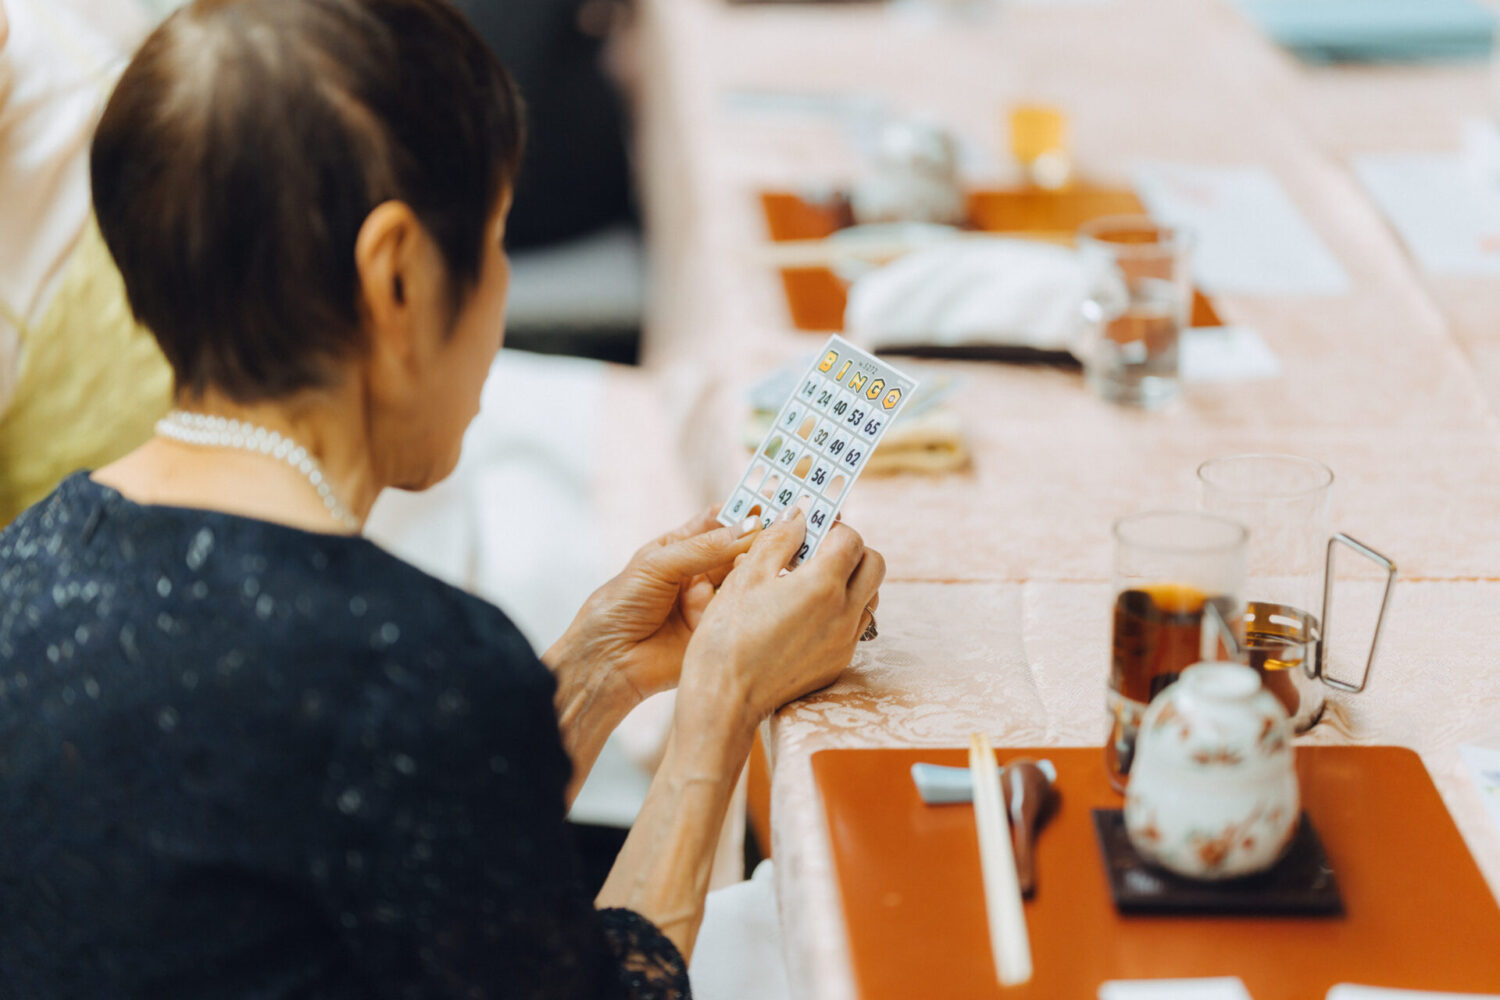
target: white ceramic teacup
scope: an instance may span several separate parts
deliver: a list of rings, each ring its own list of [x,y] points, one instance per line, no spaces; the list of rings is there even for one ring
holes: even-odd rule
[[[1143,718],[1126,797],[1124,819],[1131,842],[1142,857],[1182,876],[1215,881],[1246,875],[1269,868],[1281,857],[1296,831],[1300,806],[1288,715],[1278,699],[1262,687],[1259,675],[1247,666],[1230,663],[1198,663],[1184,670],[1178,680],[1153,699]]]

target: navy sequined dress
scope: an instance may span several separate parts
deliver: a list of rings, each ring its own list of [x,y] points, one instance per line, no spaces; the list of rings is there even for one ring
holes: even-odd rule
[[[79,473],[0,534],[0,998],[304,998],[687,997],[686,964],[648,920],[626,910],[597,911],[578,883],[563,817],[569,766],[555,723],[552,676],[501,611],[419,572],[362,538],[313,534],[227,514],[136,504]]]

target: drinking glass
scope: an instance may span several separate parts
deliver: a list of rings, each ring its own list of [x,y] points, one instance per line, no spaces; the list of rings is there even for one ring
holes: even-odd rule
[[[1356,694],[1366,685],[1396,569],[1390,559],[1343,533],[1330,533],[1329,514],[1333,473],[1326,465],[1313,459],[1287,454],[1244,454],[1211,459],[1198,467],[1201,509],[1240,521],[1250,530],[1242,650],[1249,665],[1260,671],[1264,685],[1284,703],[1296,732],[1304,732],[1317,722],[1325,708],[1325,686]],[[1385,573],[1385,586],[1360,680],[1354,683],[1333,677],[1327,669],[1326,645],[1334,579],[1334,560],[1341,546],[1375,563]]]
[[[1229,659],[1239,642],[1234,632],[1244,615],[1240,597],[1245,571],[1247,530],[1234,520],[1201,512],[1168,510],[1141,513],[1122,518],[1114,524],[1113,614],[1111,666],[1107,696],[1108,734],[1104,750],[1109,779],[1117,790],[1124,791],[1133,759],[1140,720],[1149,702],[1187,667],[1199,661]]]
[[[1192,289],[1190,273],[1191,235],[1180,228],[1159,224],[1144,216],[1108,216],[1088,222],[1078,230],[1077,247],[1092,287],[1083,305],[1083,333],[1079,345],[1086,385],[1101,397],[1112,402],[1150,409],[1162,407],[1179,393],[1179,341],[1191,313]]]

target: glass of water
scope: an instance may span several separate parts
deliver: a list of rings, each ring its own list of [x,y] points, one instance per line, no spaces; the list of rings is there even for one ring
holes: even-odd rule
[[[1083,306],[1084,333],[1080,351],[1086,384],[1102,398],[1120,404],[1155,410],[1178,396],[1180,336],[1190,317],[1193,295],[1190,270],[1192,236],[1181,228],[1159,224],[1145,216],[1108,216],[1086,223],[1078,232],[1076,248],[1090,278],[1091,290]]]

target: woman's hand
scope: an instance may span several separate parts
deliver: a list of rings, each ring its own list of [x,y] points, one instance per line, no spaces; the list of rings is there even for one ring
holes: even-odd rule
[[[783,703],[831,682],[847,666],[884,573],[884,560],[850,528],[836,523],[814,557],[791,572],[782,572],[805,538],[805,519],[794,507],[792,515],[759,534],[725,579],[691,637],[683,665],[673,728],[665,754],[640,812],[596,903],[601,906],[626,906],[649,918],[689,957],[692,952],[719,833],[758,721]]]
[[[590,595],[568,630],[543,658],[556,672],[568,664],[602,679],[603,673],[627,685],[637,701],[676,685],[687,645],[719,583],[732,568],[735,558],[749,549],[760,523],[752,518],[730,528],[719,525],[713,508],[637,550],[623,571]]]
[[[866,546],[858,533],[841,522],[835,524],[813,558],[789,573],[781,572],[805,539],[805,519],[795,509],[791,516],[778,521],[762,533],[724,581],[693,636],[684,663],[677,713],[679,725],[702,713],[738,712],[741,731],[748,734],[758,721],[787,702],[831,683],[850,662],[858,638],[870,620],[865,610],[876,603],[885,568],[883,556]]]

